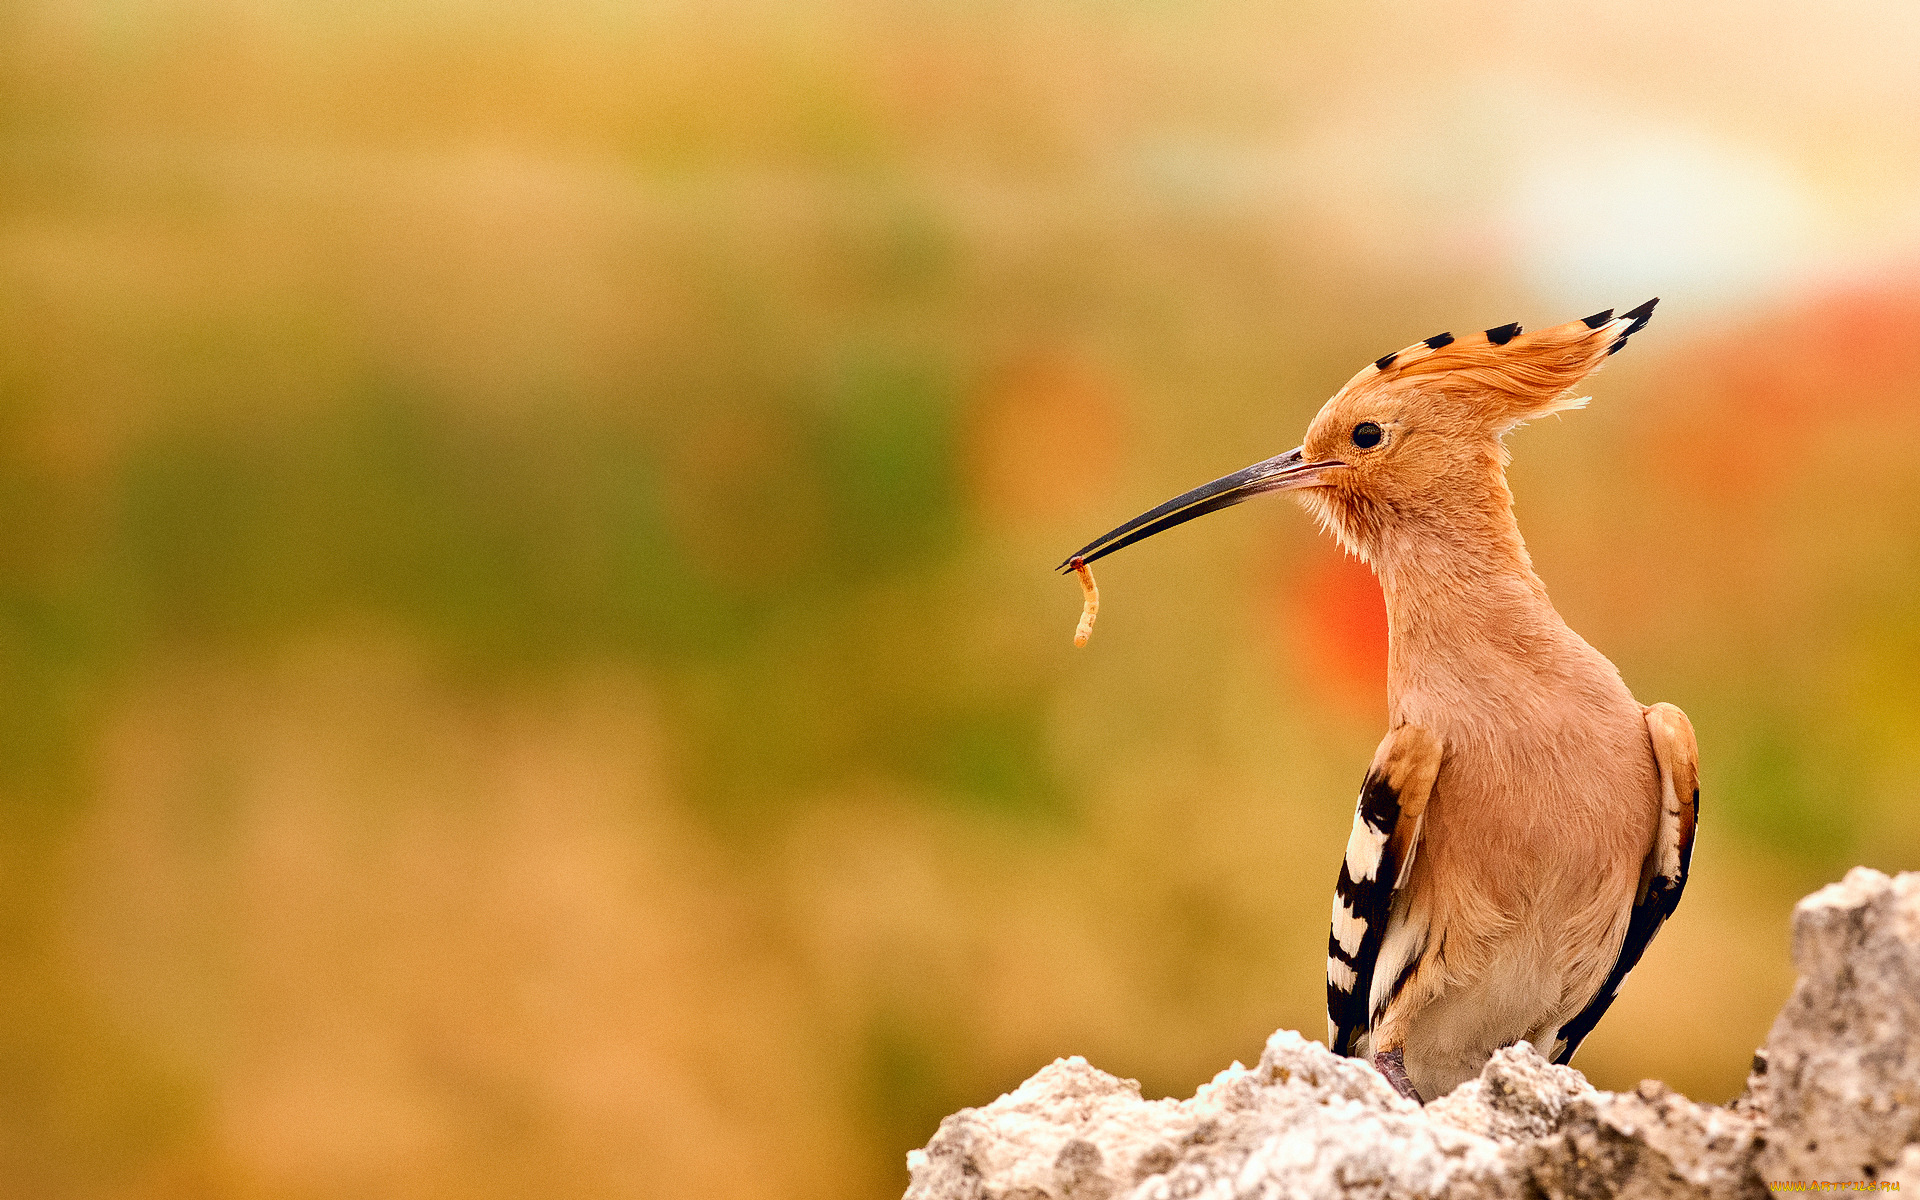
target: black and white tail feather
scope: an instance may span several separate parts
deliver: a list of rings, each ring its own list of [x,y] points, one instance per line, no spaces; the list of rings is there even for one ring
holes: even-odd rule
[[[1337,1054],[1365,1057],[1365,1040],[1380,1012],[1404,984],[1423,947],[1397,944],[1394,953],[1383,956],[1394,907],[1417,853],[1422,823],[1443,750],[1439,738],[1420,726],[1403,725],[1388,734],[1379,747],[1360,793],[1350,838],[1335,889],[1329,945],[1327,982],[1329,1045]]]

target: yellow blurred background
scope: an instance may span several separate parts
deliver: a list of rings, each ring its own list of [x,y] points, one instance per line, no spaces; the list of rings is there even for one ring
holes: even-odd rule
[[[1084,540],[1180,490],[1291,446],[1320,402],[1363,362],[1439,330],[1553,322],[1663,296],[1657,319],[1595,384],[1591,408],[1512,438],[1522,529],[1561,609],[1646,699],[1680,703],[1701,734],[1704,822],[1687,899],[1577,1063],[1602,1087],[1659,1076],[1700,1099],[1730,1098],[1789,985],[1788,908],[1851,864],[1920,868],[1920,11],[1908,2],[1379,5],[967,0],[604,4],[580,1],[10,0],[0,24],[0,1192],[25,1197],[891,1197],[943,1113],[990,1099],[1057,1055],[1075,1054],[1179,1096],[1284,1025],[1321,1035],[1327,903],[1360,775],[1384,724],[1379,593],[1284,501],[1236,508],[1103,563],[1104,613],[1090,649],[1070,647],[1080,594],[1050,567]]]

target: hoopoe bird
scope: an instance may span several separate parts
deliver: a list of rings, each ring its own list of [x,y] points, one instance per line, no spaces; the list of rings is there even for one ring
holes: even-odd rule
[[[1389,620],[1388,728],[1364,781],[1335,891],[1327,963],[1328,1043],[1340,1054],[1369,1059],[1400,1093],[1417,1101],[1442,1095],[1479,1072],[1492,1051],[1525,1038],[1565,1064],[1592,1030],[1679,899],[1687,879],[1698,808],[1696,740],[1687,717],[1672,704],[1639,705],[1612,663],[1565,624],[1533,569],[1513,515],[1503,436],[1523,422],[1585,404],[1573,391],[1648,322],[1657,299],[1614,318],[1611,310],[1528,335],[1515,323],[1458,339],[1445,332],[1371,362],[1321,408],[1299,447],[1183,494],[1098,538],[1075,557],[1089,562],[1194,518],[1269,492],[1289,492],[1379,578]]]

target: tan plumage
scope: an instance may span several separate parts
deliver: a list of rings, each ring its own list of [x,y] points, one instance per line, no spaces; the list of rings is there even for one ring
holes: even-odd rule
[[[1328,962],[1330,1043],[1340,1052],[1371,1057],[1403,1092],[1433,1098],[1478,1072],[1491,1051],[1525,1037],[1565,1062],[1598,1019],[1685,886],[1697,801],[1694,738],[1684,715],[1670,705],[1640,706],[1609,661],[1564,624],[1533,569],[1513,517],[1501,438],[1520,422],[1579,405],[1573,391],[1650,318],[1652,302],[1615,320],[1608,312],[1526,336],[1513,325],[1458,339],[1440,334],[1363,368],[1314,418],[1303,447],[1182,496],[1114,531],[1081,552],[1090,560],[1197,515],[1264,491],[1289,490],[1380,577],[1389,613],[1389,729],[1366,780],[1336,892]]]

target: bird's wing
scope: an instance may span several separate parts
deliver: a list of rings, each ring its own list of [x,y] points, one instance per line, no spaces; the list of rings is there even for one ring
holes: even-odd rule
[[[1442,757],[1441,738],[1421,726],[1403,725],[1389,732],[1380,744],[1362,787],[1333,902],[1328,964],[1329,1045],[1337,1054],[1360,1054],[1360,1042],[1371,1026],[1370,1000],[1377,968],[1398,972],[1399,966],[1380,962],[1395,892],[1406,882],[1418,847],[1422,823]]]
[[[1689,719],[1678,707],[1663,702],[1644,709],[1659,776],[1661,808],[1654,843],[1643,866],[1640,884],[1619,957],[1600,988],[1583,1009],[1559,1030],[1551,1057],[1553,1063],[1566,1064],[1609,1007],[1625,979],[1663,923],[1676,908],[1687,880],[1698,814],[1697,745]]]

